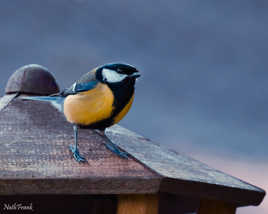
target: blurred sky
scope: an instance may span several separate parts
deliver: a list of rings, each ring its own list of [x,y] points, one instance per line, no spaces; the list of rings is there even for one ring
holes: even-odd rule
[[[2,95],[8,78],[17,68],[23,65],[32,63],[44,65],[54,74],[61,88],[67,87],[83,74],[98,65],[116,61],[125,62],[135,65],[143,74],[137,85],[136,99],[132,109],[120,124],[168,147],[198,158],[209,165],[251,182],[268,190],[268,174],[263,172],[268,170],[268,145],[267,141],[268,135],[268,89],[267,85],[268,75],[268,30],[267,26],[268,14],[268,0],[228,0],[224,1],[206,0],[201,1],[185,0],[110,1],[106,0],[93,1],[83,0],[26,0],[2,0],[0,7],[0,68],[1,72],[0,85]],[[268,213],[268,202],[264,201],[261,207],[239,209],[238,213]]]

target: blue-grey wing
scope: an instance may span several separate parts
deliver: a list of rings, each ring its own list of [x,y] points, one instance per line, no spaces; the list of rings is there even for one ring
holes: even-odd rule
[[[96,80],[95,70],[93,70],[85,74],[77,81],[70,87],[62,91],[60,94],[56,95],[56,96],[60,95],[65,97],[69,95],[73,95],[78,93],[81,92],[90,90],[95,88],[98,83],[98,80]]]
[[[99,82],[95,80],[93,81],[92,81],[84,83],[79,83],[75,82],[70,88],[66,89],[63,92],[62,91],[60,95],[65,97],[69,95],[73,95],[81,92],[88,91],[95,88],[98,83]]]

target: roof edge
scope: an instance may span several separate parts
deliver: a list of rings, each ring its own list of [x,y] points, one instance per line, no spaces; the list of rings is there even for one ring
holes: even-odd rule
[[[160,192],[166,192],[174,194],[179,194],[188,195],[192,197],[205,198],[212,200],[218,200],[225,201],[229,203],[234,204],[239,207],[252,205],[257,206],[262,202],[266,194],[264,190],[260,189],[260,191],[256,191],[252,190],[237,188],[235,187],[231,188],[223,185],[206,183],[194,181],[186,181],[178,179],[170,178],[163,178],[160,187]]]

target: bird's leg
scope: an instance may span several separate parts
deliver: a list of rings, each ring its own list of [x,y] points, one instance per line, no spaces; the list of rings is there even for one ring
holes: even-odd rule
[[[70,144],[69,148],[73,154],[73,158],[74,157],[76,161],[80,162],[84,162],[87,160],[79,154],[78,145],[78,138],[77,140],[78,134],[78,130],[77,125],[73,125],[74,134],[75,146],[71,145]]]
[[[128,154],[125,152],[121,151],[119,147],[110,140],[105,134],[105,130],[97,130],[97,133],[101,136],[106,138],[107,139],[105,145],[107,149],[108,149],[120,157],[123,158],[127,159],[128,158]]]
[[[95,130],[100,136],[105,137],[106,137],[105,132],[105,130],[95,129]]]

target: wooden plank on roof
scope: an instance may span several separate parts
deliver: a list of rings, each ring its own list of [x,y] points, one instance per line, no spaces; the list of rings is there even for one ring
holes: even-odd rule
[[[164,177],[163,181],[161,183],[160,191],[173,193],[174,194],[188,194],[189,196],[200,197],[203,195],[209,198],[217,200],[226,200],[241,205],[258,205],[264,199],[265,191],[248,183],[210,167],[209,166],[183,154],[164,148],[137,134],[117,125],[116,125],[111,128],[107,129],[107,136],[116,144],[153,171]]]
[[[76,162],[69,151],[68,146],[74,143],[72,127],[58,111],[48,103],[31,101],[25,101],[17,98],[9,103],[8,107],[3,109],[0,114],[0,194],[6,194],[10,195],[15,194],[102,194],[155,193],[159,191],[161,177],[131,157],[127,160],[120,158],[105,147],[105,138],[101,137],[92,130],[79,130],[79,143],[80,153],[87,159],[87,163],[83,164]]]

